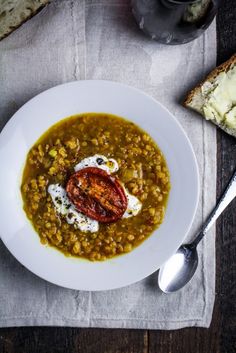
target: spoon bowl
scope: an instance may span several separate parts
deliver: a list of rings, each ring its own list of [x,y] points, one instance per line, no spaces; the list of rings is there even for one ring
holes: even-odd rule
[[[198,254],[196,248],[189,245],[182,245],[177,251],[160,270],[159,273],[158,280],[160,289],[165,293],[171,293],[176,291],[180,289],[188,283],[194,274],[197,268],[198,264]]]

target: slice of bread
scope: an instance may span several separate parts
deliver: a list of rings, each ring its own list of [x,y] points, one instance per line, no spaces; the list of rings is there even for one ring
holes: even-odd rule
[[[236,137],[236,127],[228,126],[223,122],[225,121],[220,122],[216,119],[207,117],[203,109],[206,102],[206,94],[203,93],[207,89],[211,89],[211,87],[216,88],[218,84],[218,78],[221,73],[227,73],[232,70],[236,68],[236,53],[229,60],[217,67],[197,86],[189,92],[183,104],[185,107],[190,108],[196,111],[205,117],[206,119],[211,121],[222,129],[229,134]],[[236,85],[235,87],[235,95],[236,93]],[[236,102],[233,102],[234,106]],[[236,116],[235,121],[236,123]],[[236,76],[236,70],[235,73]]]
[[[21,25],[41,10],[46,4],[50,2],[50,0],[0,0],[0,40],[4,38]]]

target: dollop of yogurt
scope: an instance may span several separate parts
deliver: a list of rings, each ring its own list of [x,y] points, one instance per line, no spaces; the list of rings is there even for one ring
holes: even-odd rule
[[[123,186],[127,199],[128,203],[127,208],[122,218],[129,218],[137,215],[140,211],[142,207],[142,203],[140,202],[138,198],[128,192],[128,190]]]
[[[99,168],[104,170],[109,174],[111,174],[116,172],[119,170],[119,166],[116,160],[111,158],[112,159],[109,159],[106,157],[102,155],[96,154],[96,155],[89,157],[86,158],[80,161],[74,168],[74,169],[76,172],[84,168],[89,167],[94,167]]]
[[[64,215],[68,224],[74,224],[74,227],[80,230],[85,232],[89,232],[93,233],[99,231],[99,225],[98,221],[94,220],[79,212],[75,208],[70,202],[67,196],[66,191],[61,185],[57,184],[52,184],[48,186],[48,191],[51,197],[56,210],[58,214]]]
[[[77,211],[67,196],[66,190],[59,184],[52,184],[48,186],[48,191],[51,197],[56,210],[58,214],[64,215],[68,224],[73,224],[75,228],[85,232],[97,232],[99,229],[99,222],[90,218],[83,214]],[[115,159],[109,159],[102,155],[97,154],[86,158],[80,161],[74,168],[76,172],[82,169],[89,167],[94,167],[99,168],[105,170],[109,174],[116,173],[119,169],[119,165]],[[123,186],[124,190],[127,198],[128,204],[127,208],[122,218],[127,218],[135,216],[139,213],[142,207],[142,203],[138,199],[138,198],[128,192],[128,190]]]

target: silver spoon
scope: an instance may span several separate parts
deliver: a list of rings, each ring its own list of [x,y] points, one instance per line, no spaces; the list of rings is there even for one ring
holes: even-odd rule
[[[198,265],[198,261],[197,246],[202,239],[221,214],[229,204],[233,200],[236,195],[236,172],[235,172],[221,198],[210,215],[195,239],[192,243],[188,244],[182,245],[172,257],[160,268],[158,279],[158,283],[161,290],[166,293],[171,293],[176,291],[180,289],[188,283],[194,274],[196,270]]]

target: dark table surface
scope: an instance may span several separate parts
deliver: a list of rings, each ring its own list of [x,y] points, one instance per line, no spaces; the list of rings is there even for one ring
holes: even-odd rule
[[[86,353],[218,353],[236,353],[236,218],[235,214],[236,200],[234,200],[217,224],[216,251],[216,297],[212,322],[209,329],[195,328],[189,328],[173,331],[162,331],[106,329],[52,328],[45,327],[11,328],[0,329],[0,353]],[[227,59],[236,52],[236,0],[222,0],[217,19],[217,59],[218,65]],[[230,178],[236,166],[236,140],[218,130],[217,137],[217,195],[219,196]]]

